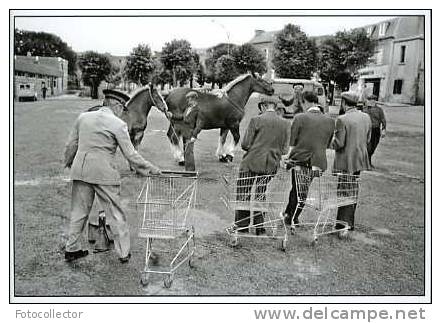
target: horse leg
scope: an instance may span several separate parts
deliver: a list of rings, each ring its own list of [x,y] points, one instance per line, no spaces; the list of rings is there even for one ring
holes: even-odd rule
[[[226,157],[229,162],[232,162],[234,157],[234,153],[239,150],[240,138],[239,125],[233,126],[235,127],[230,128],[230,130],[233,136],[234,144],[231,142],[228,146],[226,152]]]
[[[225,157],[225,149],[224,144],[225,146],[226,138],[228,133],[228,129],[226,128],[221,128],[220,130],[220,134],[219,138],[218,145],[216,152],[216,156],[220,159],[218,160],[222,162],[227,162],[226,158]]]
[[[170,148],[173,156],[180,166],[184,166],[184,153],[180,146],[180,142],[182,138],[182,137],[179,131],[175,130],[171,124],[170,125],[167,134],[170,144]]]
[[[195,171],[195,167],[194,150],[194,141],[192,141],[185,137],[183,137],[184,152],[185,168],[186,171]]]

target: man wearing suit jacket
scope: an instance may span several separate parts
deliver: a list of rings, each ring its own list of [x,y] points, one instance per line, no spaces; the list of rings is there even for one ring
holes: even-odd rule
[[[295,175],[296,168],[301,167],[305,168],[309,171],[311,175],[319,175],[321,171],[325,171],[327,168],[326,149],[330,144],[334,131],[334,120],[323,114],[318,106],[318,100],[317,96],[314,92],[306,91],[303,96],[306,112],[295,115],[291,128],[290,145],[290,150],[288,156],[289,163],[295,165],[292,171],[292,187],[289,197],[289,201],[285,210],[285,224],[290,225],[299,223],[299,216],[302,210],[304,203],[298,201],[298,193],[307,195],[307,187],[305,187],[306,192],[297,192],[296,178]]]
[[[276,173],[280,164],[281,156],[287,153],[288,149],[289,131],[289,123],[280,116],[275,110],[276,103],[269,98],[261,104],[263,112],[259,115],[251,119],[241,144],[242,148],[245,152],[239,168],[240,175],[237,184],[237,200],[249,201],[253,184],[256,184],[256,200],[264,201],[266,189],[268,184]],[[235,223],[237,227],[242,228],[239,232],[247,232],[250,224],[250,212],[246,210],[236,210],[235,215]],[[263,214],[260,212],[255,212],[254,217],[254,226],[263,222]],[[265,229],[257,225],[256,234],[263,234]]]
[[[367,147],[370,141],[371,131],[371,121],[369,115],[357,109],[357,104],[358,98],[356,94],[349,92],[344,92],[342,95],[342,106],[346,113],[337,118],[332,146],[335,150],[334,171],[341,171],[350,175],[359,176],[361,171],[369,169],[370,165],[368,151]],[[340,207],[338,207],[337,220],[343,221],[347,222],[350,230],[354,230],[354,217],[356,208],[356,204]],[[344,185],[353,185],[358,196],[358,186],[357,182],[349,183],[348,184],[342,175],[339,180],[346,182]],[[337,230],[342,227],[341,223],[336,225]],[[350,180],[353,181],[354,177],[350,176]],[[340,232],[341,236],[347,233]]]
[[[65,149],[65,166],[71,168],[72,190],[72,205],[68,240],[66,244],[65,259],[71,261],[88,255],[88,250],[82,250],[80,239],[87,220],[96,194],[99,204],[104,210],[110,222],[114,236],[115,249],[122,264],[130,259],[130,235],[125,214],[119,201],[120,189],[120,175],[112,163],[118,146],[124,156],[138,172],[144,175],[161,173],[159,169],[141,157],[134,148],[130,140],[126,123],[119,118],[123,111],[123,105],[117,104],[109,107],[103,107],[97,111],[82,113],[75,122]]]

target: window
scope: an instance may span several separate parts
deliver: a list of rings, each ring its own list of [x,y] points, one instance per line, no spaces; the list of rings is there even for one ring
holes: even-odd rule
[[[401,46],[400,57],[400,63],[405,63],[405,62],[406,46]]]
[[[20,89],[24,89],[26,87],[22,84],[20,84]]]
[[[403,80],[399,79],[398,79],[394,81],[393,94],[401,94],[402,90],[402,88]]]
[[[322,96],[323,94],[323,88],[319,87],[316,89],[316,91],[318,96]]]
[[[383,23],[379,25],[379,37],[385,36],[388,25],[388,23]]]
[[[383,49],[379,49],[376,54],[375,61],[376,65],[381,65],[383,62],[383,51],[384,51]]]
[[[26,84],[26,89],[30,89],[30,84]]]
[[[264,48],[264,56],[267,61],[268,61],[269,55],[268,49],[266,48]]]
[[[57,83],[55,79],[53,82],[53,87],[57,88],[55,87],[57,87]]]

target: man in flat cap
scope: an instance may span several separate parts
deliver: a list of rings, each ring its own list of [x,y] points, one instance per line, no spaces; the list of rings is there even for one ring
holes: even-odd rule
[[[276,173],[280,165],[281,156],[288,152],[289,136],[289,122],[283,119],[280,113],[276,111],[277,101],[272,97],[263,95],[259,107],[261,113],[251,119],[248,126],[241,144],[242,148],[245,152],[239,167],[239,178],[237,181],[237,191],[236,199],[239,201],[249,201],[251,198],[253,185],[255,185],[255,200],[260,201],[266,201],[266,192],[267,186]],[[253,218],[253,225],[256,229],[256,235],[265,234],[265,228],[261,225],[264,221],[265,214],[261,211],[255,211],[251,215],[249,210],[235,210],[235,224],[239,232],[249,232],[251,216]]]
[[[377,96],[372,94],[367,97],[366,107],[364,111],[366,113],[370,116],[372,125],[371,132],[371,139],[369,143],[368,148],[369,161],[372,168],[374,168],[372,164],[372,157],[380,141],[380,137],[384,137],[386,132],[386,121],[383,109],[377,105]]]
[[[304,105],[306,112],[298,114],[294,117],[291,128],[290,137],[290,147],[287,156],[290,165],[295,166],[292,170],[292,187],[289,197],[289,201],[284,212],[285,218],[284,220],[286,225],[295,225],[299,224],[299,217],[305,204],[298,200],[298,194],[304,194],[306,198],[308,188],[310,183],[304,187],[307,192],[298,192],[295,174],[296,171],[306,170],[316,177],[327,168],[326,150],[329,146],[333,137],[334,129],[334,120],[322,113],[318,105],[318,99],[316,94],[310,90],[303,93]]]
[[[342,107],[345,113],[337,118],[335,124],[335,131],[331,147],[335,149],[334,172],[342,172],[351,175],[359,176],[361,171],[366,170],[370,168],[367,146],[370,141],[371,131],[371,123],[369,115],[357,109],[358,97],[356,93],[348,92],[342,93]],[[347,222],[350,230],[354,230],[354,217],[356,208],[356,204],[344,206],[338,208],[337,216],[337,220]],[[355,190],[358,196],[358,185],[355,181],[352,183],[345,183],[345,185],[351,185]],[[343,224],[337,224],[335,228],[341,229]],[[354,180],[354,176],[347,176],[351,181]],[[338,179],[345,180],[344,175]],[[347,233],[340,232],[341,236]]]

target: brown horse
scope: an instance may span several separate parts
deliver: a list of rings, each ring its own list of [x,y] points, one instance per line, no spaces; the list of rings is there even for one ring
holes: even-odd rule
[[[145,130],[147,126],[147,118],[152,106],[154,106],[164,113],[166,113],[168,109],[165,101],[157,89],[151,85],[139,89],[134,93],[124,105],[125,107],[121,119],[127,122],[130,138],[136,150],[137,150],[143,138]],[[98,110],[102,106],[95,106],[87,110],[92,111]],[[123,93],[120,97],[126,97]]]
[[[272,95],[275,91],[270,83],[254,74],[245,74],[237,78],[228,84],[224,89],[221,97],[212,94],[199,92],[198,95],[198,102],[199,110],[197,118],[195,132],[198,133],[202,130],[220,128],[220,134],[218,147],[216,153],[220,161],[232,161],[236,149],[240,140],[239,125],[244,116],[245,112],[244,108],[249,98],[253,92],[262,93],[268,95]],[[193,130],[189,125],[182,121],[172,119],[167,135],[171,143],[172,152],[176,160],[181,164],[185,160],[186,170],[194,170],[194,160],[188,160],[187,157],[193,159],[193,145],[188,144]],[[182,115],[187,107],[186,94],[194,90],[187,88],[179,88],[170,92],[166,99],[166,103],[170,112],[174,115]],[[234,141],[234,146],[225,147],[228,130],[232,133]],[[181,151],[180,144],[181,138],[186,152]],[[192,150],[187,153],[187,149]]]

